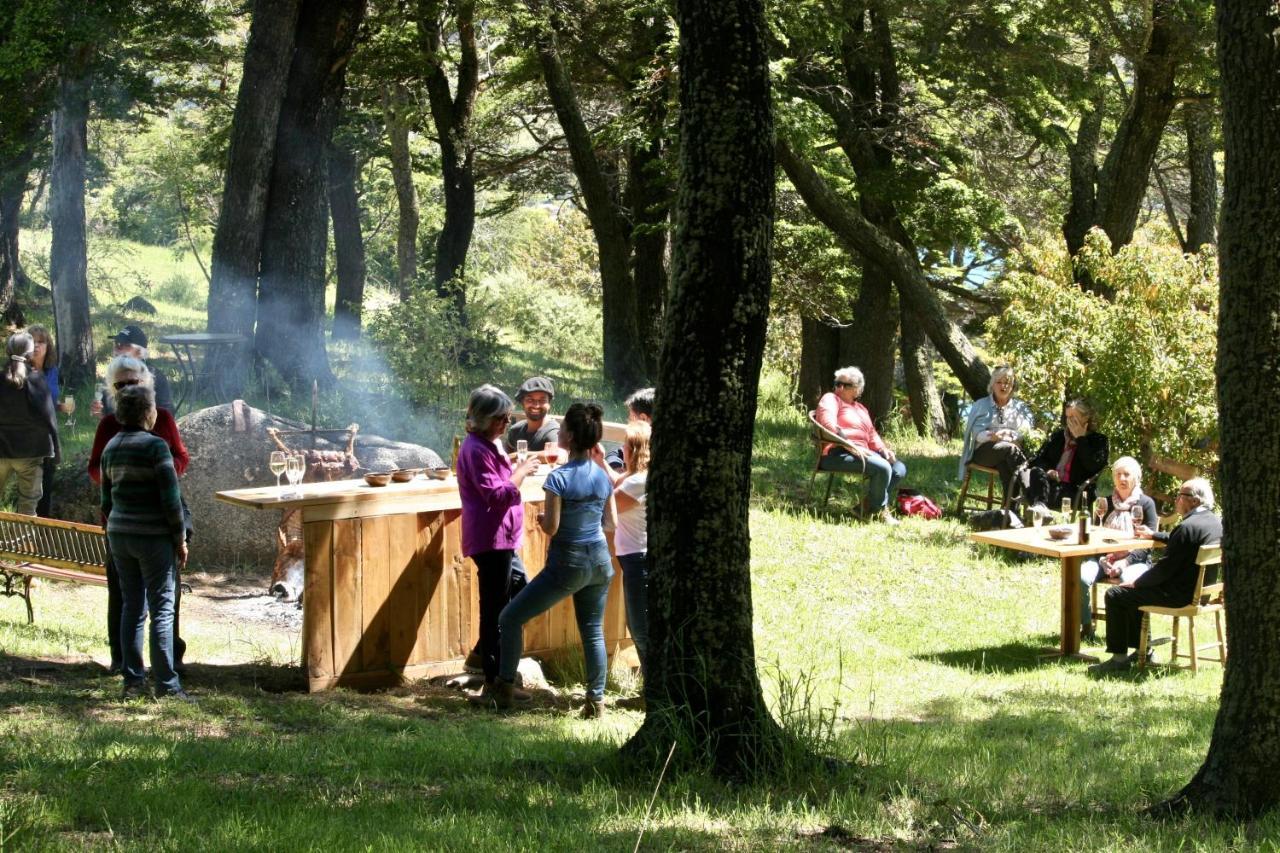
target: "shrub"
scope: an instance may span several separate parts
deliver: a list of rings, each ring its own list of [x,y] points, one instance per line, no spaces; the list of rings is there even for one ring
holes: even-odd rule
[[[178,306],[189,308],[203,308],[207,299],[196,283],[181,273],[175,273],[155,288],[152,293],[153,298]]]
[[[1085,396],[1097,407],[1102,431],[1109,436],[1113,458],[1125,453],[1143,459],[1147,450],[1205,468],[1213,466],[1217,418],[1214,374],[1217,317],[1216,258],[1211,251],[1184,256],[1177,247],[1140,238],[1113,256],[1105,235],[1095,229],[1075,260],[1095,281],[1115,291],[1112,302],[1082,291],[1072,280],[1070,260],[1061,249],[1029,248],[1010,265],[1015,269],[1001,286],[1009,307],[989,323],[993,353],[1017,366],[1020,396],[1051,425],[1067,397]]]
[[[502,329],[511,331],[545,355],[566,361],[590,364],[600,361],[602,348],[602,322],[599,305],[584,297],[580,293],[530,279],[516,269],[508,270],[488,277],[472,294],[472,311]]]

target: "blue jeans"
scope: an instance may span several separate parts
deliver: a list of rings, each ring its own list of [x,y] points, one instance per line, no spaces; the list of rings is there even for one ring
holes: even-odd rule
[[[865,459],[859,458],[845,449],[834,445],[823,458],[820,470],[829,471],[865,473],[868,479],[867,490],[868,510],[873,513],[883,509],[888,505],[889,496],[897,485],[906,476],[906,467],[899,459],[890,464],[886,458],[868,450]]]
[[[607,660],[603,629],[604,612],[613,569],[605,540],[586,544],[560,544],[553,540],[549,548],[545,567],[502,611],[498,619],[501,648],[499,677],[509,683],[514,681],[523,648],[523,625],[571,594],[586,662],[587,694],[589,699],[599,700],[603,698],[607,672]]]
[[[125,685],[130,686],[145,682],[145,671],[142,658],[143,633],[148,609],[151,615],[150,638],[150,662],[158,696],[181,690],[181,685],[174,667],[173,629],[176,581],[175,545],[168,536],[134,535],[109,532],[108,538],[118,577],[123,601],[121,620],[122,668]]]
[[[619,555],[617,559],[623,570],[623,585],[627,622],[640,662],[642,676],[645,671],[648,642],[648,597],[647,552],[641,552],[623,555]]]

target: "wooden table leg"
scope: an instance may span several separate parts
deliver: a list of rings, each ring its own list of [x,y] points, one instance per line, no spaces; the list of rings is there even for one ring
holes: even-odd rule
[[[1040,657],[1059,657],[1092,662],[1097,662],[1098,658],[1080,652],[1080,610],[1081,606],[1080,577],[1082,557],[1064,555],[1061,559],[1060,597],[1061,609],[1061,636],[1059,649],[1046,649]]]

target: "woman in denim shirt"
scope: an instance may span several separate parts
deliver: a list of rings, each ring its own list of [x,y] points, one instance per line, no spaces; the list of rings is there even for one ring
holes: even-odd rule
[[[523,625],[571,594],[586,661],[587,693],[583,718],[601,717],[607,665],[603,628],[605,606],[613,569],[604,530],[615,526],[616,514],[610,478],[591,458],[602,433],[603,409],[597,404],[574,403],[562,419],[558,442],[569,454],[569,460],[547,477],[545,511],[539,515],[539,524],[551,538],[545,568],[503,609],[498,621],[501,647],[499,677],[491,698],[496,708],[510,708],[513,702],[514,681],[523,647]]]
[[[998,469],[1005,495],[1009,494],[1013,474],[1027,461],[1022,446],[1027,433],[1033,426],[1032,413],[1026,404],[1012,396],[1017,386],[1013,368],[1006,366],[999,366],[993,371],[988,389],[991,394],[974,402],[968,413],[959,467],[959,476],[963,479],[965,466],[969,462]]]

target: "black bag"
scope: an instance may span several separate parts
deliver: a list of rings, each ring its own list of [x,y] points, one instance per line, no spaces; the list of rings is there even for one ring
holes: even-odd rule
[[[1012,511],[1003,509],[993,509],[972,514],[968,520],[969,525],[976,531],[985,531],[1023,528],[1023,524],[1017,515]]]

